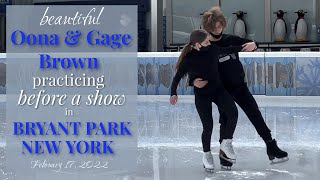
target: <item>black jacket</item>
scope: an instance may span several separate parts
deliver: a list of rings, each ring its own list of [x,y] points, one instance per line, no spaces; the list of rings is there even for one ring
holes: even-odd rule
[[[245,73],[243,69],[243,67],[240,61],[238,52],[228,53],[223,52],[218,55],[219,61],[218,69],[221,80],[225,88],[228,88],[226,89],[237,87],[245,82],[244,80],[245,78]],[[247,39],[241,38],[237,36],[227,34],[223,34],[221,39],[218,41],[212,41],[211,43],[217,46],[221,47],[240,46],[248,42],[252,42],[253,41]],[[194,79],[199,78],[203,78],[201,77],[197,77],[191,74],[189,74],[189,85],[193,87],[193,83]],[[257,46],[258,48],[258,43],[256,42],[255,42]]]
[[[218,69],[218,56],[223,53],[227,54],[241,51],[243,47],[239,46],[224,48],[222,48],[215,45],[211,45],[207,51],[198,51],[193,49],[192,51],[188,53],[182,62],[179,69],[176,73],[171,86],[171,95],[177,95],[177,87],[182,77],[188,74],[193,77],[200,77],[205,80],[208,80],[208,84],[203,88],[199,89],[195,87],[195,93],[199,93],[206,94],[213,92],[213,88],[214,89],[218,87],[223,86],[220,80]]]

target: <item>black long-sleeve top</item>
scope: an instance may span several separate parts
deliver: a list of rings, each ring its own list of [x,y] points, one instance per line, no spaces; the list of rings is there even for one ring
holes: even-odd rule
[[[194,49],[186,55],[179,68],[173,80],[171,87],[171,95],[177,95],[177,87],[180,81],[187,73],[193,77],[199,77],[203,79],[208,81],[208,83],[205,87],[201,88],[195,88],[195,93],[207,94],[213,92],[214,89],[222,85],[219,75],[218,68],[218,58],[219,54],[224,53],[233,53],[241,51],[242,46],[238,46],[232,47],[222,48],[215,45],[211,45],[207,51],[198,51]]]
[[[227,89],[236,87],[244,83],[245,81],[245,73],[243,69],[242,63],[240,61],[238,52],[221,52],[218,56],[219,61],[218,65],[219,73],[221,80],[225,88],[227,88]],[[211,44],[218,45],[216,46],[222,47],[239,46],[252,41],[247,39],[241,38],[235,35],[223,34],[221,39],[218,41],[211,41]],[[193,81],[197,78],[202,78],[196,76],[190,75],[189,78],[189,85],[193,87]],[[256,41],[255,43],[258,48],[258,44]]]

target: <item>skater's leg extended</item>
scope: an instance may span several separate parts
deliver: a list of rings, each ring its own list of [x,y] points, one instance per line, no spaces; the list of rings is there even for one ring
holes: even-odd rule
[[[255,128],[257,132],[260,136],[265,142],[272,140],[271,132],[269,128],[267,126],[265,122],[257,104],[254,98],[248,88],[246,84],[241,85],[237,88],[230,91],[234,99],[234,100],[241,108],[247,116]]]
[[[221,133],[221,137],[222,141],[220,146],[221,156],[219,157],[225,158],[224,154],[225,154],[227,158],[225,159],[231,162],[235,162],[236,158],[236,156],[233,150],[232,143],[233,136],[236,126],[238,117],[238,113],[237,108],[232,98],[224,89],[220,89],[216,94],[214,100],[215,103],[218,107],[225,115],[226,119],[220,119],[222,124],[226,123],[225,124],[225,128],[223,133]]]
[[[203,162],[204,168],[208,171],[213,171],[215,167],[213,159],[211,152],[211,139],[213,127],[212,108],[212,102],[210,98],[206,96],[200,96],[196,95],[195,98],[195,104],[203,126],[202,139],[203,153],[204,151],[203,158]]]
[[[288,160],[287,156],[289,155],[286,152],[281,150],[277,145],[276,141],[272,139],[271,132],[269,128],[267,126],[263,118],[256,102],[254,98],[246,85],[247,84],[245,84],[236,89],[233,89],[233,91],[229,91],[232,95],[237,103],[242,109],[248,117],[251,122],[254,126],[259,135],[260,135],[266,144],[267,148],[267,153],[269,157],[269,158],[272,162],[273,163],[271,164],[284,162]]]

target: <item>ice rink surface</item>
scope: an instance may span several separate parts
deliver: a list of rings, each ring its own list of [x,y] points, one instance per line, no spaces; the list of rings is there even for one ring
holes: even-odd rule
[[[221,170],[218,157],[219,144],[218,143],[219,126],[218,119],[219,115],[215,105],[213,109],[214,128],[212,138],[212,148],[216,169],[213,173],[205,172],[202,165],[202,154],[201,139],[202,125],[194,105],[194,96],[180,96],[177,105],[173,106],[168,103],[169,96],[139,96],[137,110],[138,117],[137,126],[138,145],[137,170],[134,176],[115,175],[113,179],[122,180],[230,180],[247,179],[262,180],[266,179],[271,180],[320,180],[320,174],[320,97],[278,97],[254,96],[257,100],[258,104],[267,124],[271,130],[273,136],[278,142],[279,147],[288,152],[290,160],[284,163],[276,165],[271,165],[266,153],[266,149],[265,145],[244,113],[239,108],[239,118],[237,127],[234,136],[234,149],[237,155],[237,163],[233,166],[231,171],[227,171]],[[10,179],[15,176],[5,167],[5,145],[3,135],[2,137],[2,145],[0,151],[0,180]],[[1,130],[3,134],[3,124],[5,103],[0,103]],[[97,179],[92,176],[92,180]]]

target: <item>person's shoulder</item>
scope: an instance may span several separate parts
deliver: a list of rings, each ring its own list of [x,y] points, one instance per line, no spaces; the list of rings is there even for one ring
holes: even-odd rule
[[[222,39],[227,39],[225,40],[230,39],[238,37],[237,36],[230,34],[223,34],[222,37]]]
[[[192,51],[186,53],[185,58],[189,58],[195,55],[195,54],[194,50],[190,50]]]
[[[216,44],[211,44],[209,48],[209,49],[212,53],[213,50],[217,50],[220,46]]]
[[[196,52],[193,50],[187,53],[186,54],[184,58],[186,63],[187,62],[188,62],[196,56]]]

